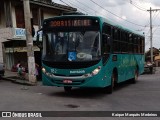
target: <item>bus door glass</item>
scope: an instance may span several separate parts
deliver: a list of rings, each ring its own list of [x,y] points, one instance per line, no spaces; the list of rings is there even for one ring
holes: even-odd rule
[[[111,49],[111,26],[110,26],[106,24],[103,25],[102,34],[102,45],[103,59],[103,64],[106,63],[109,57]]]

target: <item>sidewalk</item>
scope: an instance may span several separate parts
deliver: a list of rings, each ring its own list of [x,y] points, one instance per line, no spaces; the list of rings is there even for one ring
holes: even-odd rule
[[[4,76],[1,77],[5,80],[6,80],[16,83],[26,85],[33,86],[37,85],[37,83],[33,83],[29,82],[29,80],[27,78],[24,80],[19,77],[18,78],[17,72],[13,72],[8,70],[5,70],[5,72]]]
[[[159,74],[160,74],[160,67],[156,67],[156,73]]]

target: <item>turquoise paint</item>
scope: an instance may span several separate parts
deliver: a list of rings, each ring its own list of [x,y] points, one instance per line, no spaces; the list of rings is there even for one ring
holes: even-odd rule
[[[85,81],[85,82],[79,85],[72,85],[70,86],[76,87],[103,87],[107,85],[107,86],[111,84],[108,82],[107,84],[107,81],[102,79],[102,76],[104,76],[103,69],[103,67],[102,67],[99,73],[96,75],[92,77],[84,79]],[[44,65],[42,66],[47,70],[45,71],[52,73],[51,70],[52,72],[52,69],[54,69],[54,71],[56,71],[55,75],[56,73],[57,75],[57,73],[62,75],[65,76],[73,75],[75,76],[82,75],[78,73],[69,74],[71,70],[72,71],[84,71],[83,75],[84,74],[86,74],[90,73],[99,66],[102,66],[102,62],[100,61],[98,64],[88,68],[82,69],[60,69],[51,68]],[[62,84],[56,84],[51,81],[53,80],[62,80],[62,81],[65,79],[54,79],[48,76],[47,76],[43,73],[42,75],[43,85],[52,86],[66,86]],[[83,80],[82,78],[81,80]],[[69,86],[71,85],[67,85]],[[76,82],[76,79],[75,80]]]
[[[92,77],[88,78],[85,79],[85,82],[79,85],[69,85],[66,86],[80,87],[102,87],[109,86],[111,83],[111,76],[114,68],[117,68],[118,72],[118,83],[122,82],[126,80],[130,79],[134,77],[134,72],[137,65],[139,68],[139,74],[143,73],[143,60],[144,62],[143,56],[139,55],[118,54],[117,53],[117,57],[118,61],[113,62],[111,58],[112,58],[113,55],[111,55],[106,65],[104,67],[101,60],[98,64],[88,68],[80,69],[57,69],[48,67],[44,65],[43,66],[46,70],[47,72],[55,74],[60,74],[64,76],[67,76],[72,75],[76,76],[84,74],[90,73],[99,66],[101,66],[101,68],[100,72],[96,75]],[[65,86],[67,85],[62,84],[56,84],[51,81],[54,80],[64,80],[62,79],[54,79],[47,76],[43,73],[43,83],[44,85],[53,86]],[[70,71],[81,71],[84,73],[70,73]]]
[[[97,64],[93,66],[87,68],[75,69],[60,69],[52,68],[48,66],[42,65],[46,70],[49,73],[57,75],[58,74],[62,76],[67,76],[65,77],[72,76],[79,76],[90,73],[97,68],[99,67],[97,66],[101,66],[101,68],[100,72],[96,75],[95,76],[84,79],[84,80],[84,82],[78,85],[66,84],[61,84],[55,83],[52,81],[62,81],[65,79],[59,78],[54,79],[50,77],[43,73],[42,74],[43,85],[52,86],[58,86],[63,87],[63,86],[82,87],[105,87],[111,85],[111,76],[113,72],[113,70],[115,67],[118,71],[118,83],[125,81],[134,77],[134,73],[137,66],[138,66],[139,74],[142,74],[144,70],[144,55],[140,54],[139,55],[133,54],[110,54],[110,56],[107,62],[103,67],[102,62],[102,60]],[[101,24],[100,28],[102,31],[102,25],[105,20],[100,17],[99,16],[100,24]],[[110,24],[118,27],[122,28],[124,27],[119,26],[112,22],[110,22],[106,21]],[[117,61],[112,61],[112,59],[113,55],[117,55]],[[126,29],[125,29],[126,31],[133,32],[133,31]],[[71,81],[77,81],[75,80],[77,79],[73,80]],[[83,79],[79,79],[82,80],[83,80]]]

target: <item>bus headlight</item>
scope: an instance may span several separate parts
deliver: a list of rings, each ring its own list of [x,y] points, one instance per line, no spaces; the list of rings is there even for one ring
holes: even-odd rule
[[[101,68],[100,66],[97,68],[93,71],[92,70],[92,75],[97,75],[99,72]]]
[[[45,73],[46,73],[46,69],[44,68],[42,68],[42,72]]]

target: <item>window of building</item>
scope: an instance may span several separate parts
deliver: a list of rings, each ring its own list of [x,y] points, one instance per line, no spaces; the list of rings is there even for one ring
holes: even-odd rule
[[[16,23],[18,28],[25,28],[24,15],[23,7],[19,6],[15,6],[16,19]]]
[[[32,9],[32,15],[33,21],[33,25],[38,25],[38,10],[36,9]]]

